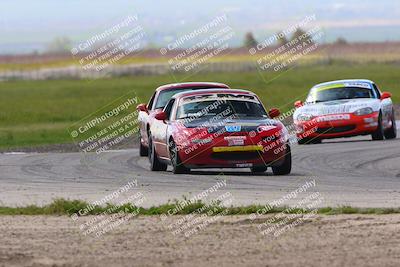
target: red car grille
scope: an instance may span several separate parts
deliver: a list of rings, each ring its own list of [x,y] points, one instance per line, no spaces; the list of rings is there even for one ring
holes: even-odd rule
[[[354,125],[345,125],[347,126],[330,127],[322,128],[318,128],[316,132],[320,134],[327,134],[338,133],[350,131],[355,129],[357,127]]]
[[[212,153],[211,157],[214,159],[221,160],[233,161],[234,160],[244,160],[253,159],[259,157],[261,157],[260,156],[259,152],[255,151],[239,151],[237,152],[222,152]]]

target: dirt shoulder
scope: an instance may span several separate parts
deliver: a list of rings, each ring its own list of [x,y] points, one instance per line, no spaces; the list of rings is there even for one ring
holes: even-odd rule
[[[286,231],[276,238],[270,234],[266,236],[261,235],[258,225],[270,218],[266,216],[251,220],[246,216],[226,216],[220,218],[197,233],[187,238],[180,234],[175,235],[166,227],[176,222],[182,217],[178,216],[169,217],[162,222],[160,216],[142,216],[132,219],[110,232],[105,234],[97,239],[83,235],[76,223],[66,216],[0,216],[0,266],[353,266],[396,266],[400,260],[400,247],[397,242],[400,238],[400,215],[337,215],[333,216],[318,216],[308,220],[304,223]]]

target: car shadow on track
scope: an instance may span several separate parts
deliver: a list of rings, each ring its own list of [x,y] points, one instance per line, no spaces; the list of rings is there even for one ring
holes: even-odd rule
[[[366,143],[364,142],[373,143],[386,142],[390,142],[398,140],[398,137],[397,139],[381,140],[370,140],[366,139],[362,140],[350,140],[345,139],[341,140],[333,139],[329,140],[329,139],[321,141],[323,142],[319,144],[312,144],[315,145],[334,144],[337,143]]]
[[[204,175],[213,176],[219,175],[244,176],[252,176],[250,177],[257,176],[267,176],[269,177],[274,176],[278,177],[293,176],[303,176],[303,174],[300,174],[292,173],[288,175],[281,176],[275,175],[270,171],[267,171],[263,173],[252,173],[249,171],[228,171],[208,170],[192,170],[188,175],[201,175],[206,176]]]
[[[364,136],[358,136],[354,137],[350,137],[338,138],[326,139],[322,140],[322,143],[316,144],[308,144],[307,146],[311,145],[311,146],[328,144],[343,143],[350,143],[369,142],[380,142],[378,141],[373,141],[370,137]]]

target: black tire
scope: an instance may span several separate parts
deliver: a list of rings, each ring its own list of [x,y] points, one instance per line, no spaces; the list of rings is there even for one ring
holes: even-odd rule
[[[140,145],[139,152],[141,157],[145,157],[148,156],[149,149],[142,144],[140,140],[139,143],[140,141]]]
[[[305,137],[301,139],[298,139],[298,143],[299,145],[306,144],[320,144],[322,141],[322,139],[318,138],[309,138]]]
[[[268,169],[267,166],[259,166],[255,167],[251,167],[250,169],[252,173],[262,173],[266,171]]]
[[[274,175],[286,175],[290,173],[291,171],[292,163],[291,150],[289,145],[287,145],[287,148],[283,164],[279,166],[272,166],[272,170]]]
[[[299,145],[308,144],[309,144],[310,140],[310,139],[305,137],[303,138],[297,140],[299,141],[297,141]]]
[[[150,165],[150,170],[153,171],[166,171],[167,169],[167,164],[162,163],[158,158],[157,154],[156,153],[155,148],[152,141],[151,135],[149,135],[149,150],[148,150]]]
[[[175,142],[172,139],[169,143],[169,147],[170,157],[172,168],[172,172],[175,174],[180,174],[189,173],[190,171],[190,169],[184,166],[179,156]]]
[[[393,109],[392,123],[392,127],[386,131],[385,131],[384,135],[386,139],[393,139],[397,137],[397,129],[396,122],[394,114],[394,110]]]
[[[379,113],[378,121],[378,125],[377,130],[373,133],[371,134],[372,138],[372,140],[383,140],[384,138],[384,132],[382,122],[382,115],[383,114]]]
[[[315,138],[311,139],[310,143],[311,141],[311,144],[321,144],[322,143],[322,139],[318,138]]]

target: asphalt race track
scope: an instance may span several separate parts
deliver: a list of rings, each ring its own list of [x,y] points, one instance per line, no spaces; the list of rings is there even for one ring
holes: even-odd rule
[[[138,186],[132,189],[143,192],[145,199],[143,206],[149,206],[166,203],[167,201],[197,194],[215,185],[217,181],[226,180],[226,186],[219,189],[221,193],[229,191],[233,197],[234,205],[263,204],[278,199],[307,182],[315,179],[316,185],[307,191],[312,192],[319,192],[323,198],[322,206],[334,206],[349,205],[357,207],[400,207],[400,140],[371,141],[369,136],[342,139],[326,140],[321,144],[297,146],[292,146],[293,166],[291,176],[274,176],[269,169],[265,174],[253,175],[246,169],[227,169],[222,175],[221,170],[197,170],[188,175],[173,175],[169,168],[167,172],[152,172],[148,170],[148,160],[138,156],[138,149],[120,150],[103,153],[95,160],[88,162],[82,153],[8,153],[0,154],[0,205],[17,206],[28,204],[44,204],[58,197],[95,201],[136,179]]]

